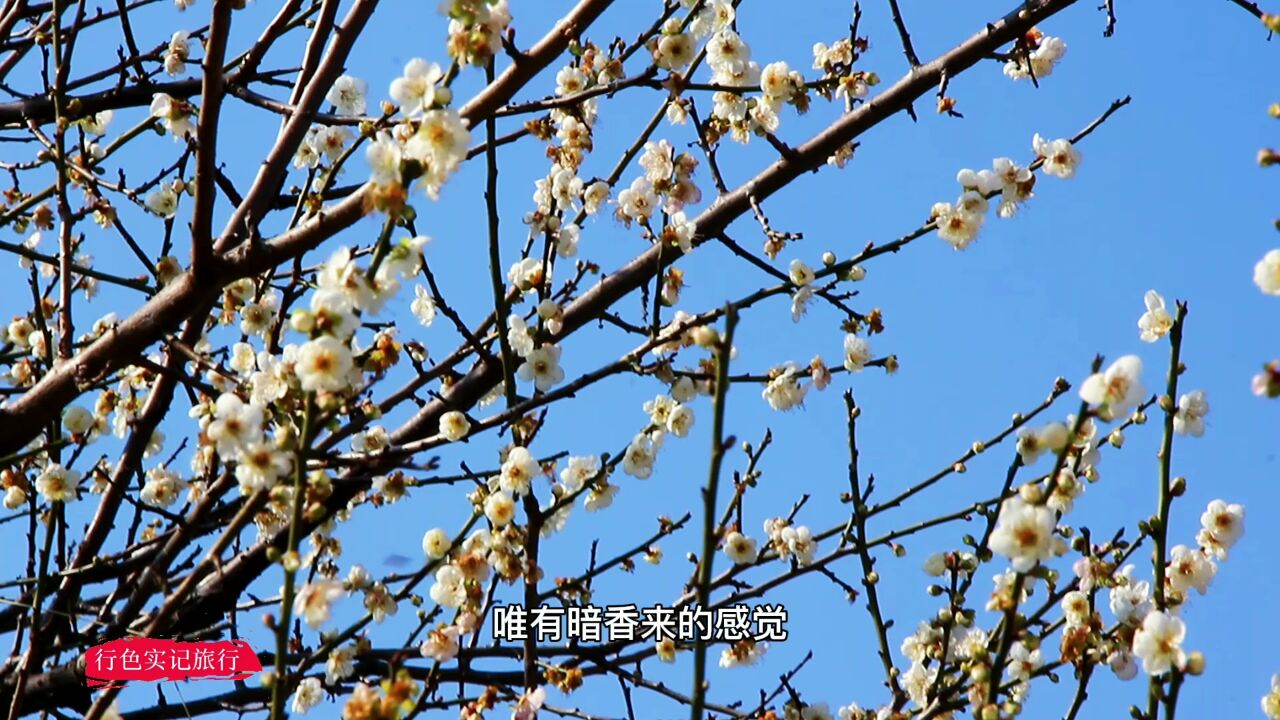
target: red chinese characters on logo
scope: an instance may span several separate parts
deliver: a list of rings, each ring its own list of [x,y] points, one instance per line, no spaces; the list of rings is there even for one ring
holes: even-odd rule
[[[89,687],[118,686],[127,681],[142,681],[200,679],[220,679],[241,680],[263,669],[255,653],[244,640],[208,642],[179,642],[173,640],[127,637],[93,647],[85,654],[85,681]]]

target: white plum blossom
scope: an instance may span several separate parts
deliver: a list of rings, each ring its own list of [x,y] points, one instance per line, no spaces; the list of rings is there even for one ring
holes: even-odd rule
[[[597,485],[593,485],[584,502],[584,508],[589,512],[595,512],[607,508],[612,504],[613,500],[619,489],[619,486],[605,482]]]
[[[559,474],[561,484],[570,492],[576,492],[600,472],[600,459],[595,456],[571,456],[568,460],[565,467]]]
[[[1042,169],[1047,174],[1063,179],[1069,179],[1074,176],[1076,169],[1081,161],[1081,155],[1074,147],[1070,140],[1060,139],[1049,141],[1044,140],[1039,134],[1035,134],[1032,141],[1033,148],[1039,158],[1043,159]]]
[[[745,564],[754,561],[757,556],[757,544],[753,539],[737,531],[732,531],[724,537],[722,544],[725,554],[736,564]]]
[[[423,174],[419,180],[430,199],[437,199],[443,183],[465,158],[470,140],[470,132],[456,109],[447,108],[442,110],[430,110],[425,113],[417,131],[404,145],[403,156],[419,162],[423,168]]]
[[[587,86],[589,78],[579,69],[568,65],[557,72],[556,79],[556,96],[562,96],[573,95],[582,92]]]
[[[685,405],[681,404],[677,404],[668,415],[665,424],[665,429],[672,434],[681,438],[686,437],[694,423],[695,418],[692,409]]]
[[[242,493],[248,495],[256,491],[270,489],[278,483],[279,479],[288,473],[292,466],[291,454],[272,445],[258,440],[253,440],[241,445],[235,475]]]
[[[764,654],[768,647],[768,643],[747,639],[736,643],[724,649],[718,662],[719,666],[727,669],[737,667],[754,665]]]
[[[785,367],[771,380],[766,384],[762,392],[762,396],[774,410],[786,411],[802,405],[808,387],[798,383],[801,375],[797,367],[789,364]]]
[[[383,131],[378,133],[373,142],[369,143],[365,151],[371,174],[370,181],[377,185],[384,185],[401,182],[401,165],[403,153],[400,144],[394,140],[389,133]]]
[[[561,227],[556,234],[556,251],[558,256],[564,258],[570,258],[577,255],[581,229],[577,224],[569,223]]]
[[[1261,698],[1261,707],[1263,712],[1269,720],[1280,720],[1280,673],[1272,675],[1270,689],[1269,693]]]
[[[1193,587],[1202,595],[1206,594],[1209,586],[1217,572],[1217,567],[1213,559],[1205,552],[1199,548],[1193,548],[1183,545],[1177,545],[1170,550],[1170,560],[1166,573],[1166,580],[1171,590],[1184,594]]]
[[[324,694],[319,678],[311,677],[302,680],[298,685],[294,693],[290,711],[297,714],[304,714],[323,701]]]
[[[637,177],[630,186],[619,193],[617,200],[620,214],[627,220],[647,222],[658,205],[658,199],[650,182],[643,177]]]
[[[744,73],[750,60],[750,48],[737,33],[730,29],[726,28],[716,33],[708,42],[706,46],[706,55],[708,64],[720,74],[734,76]]]
[[[638,479],[648,479],[652,473],[660,445],[647,432],[636,435],[626,449],[622,466],[624,472]]]
[[[1051,36],[1040,36],[1036,45],[1026,56],[1016,56],[1007,61],[1004,67],[1004,74],[1014,80],[1033,79],[1037,81],[1051,75],[1056,65],[1066,53],[1067,45],[1060,38]],[[1038,31],[1033,31],[1034,35],[1039,35]]]
[[[844,339],[844,356],[843,365],[848,371],[855,372],[862,370],[872,358],[870,343],[867,339],[851,334],[847,334]]]
[[[166,219],[171,219],[176,215],[178,204],[178,194],[167,184],[163,184],[149,193],[144,202],[146,209],[159,216]]]
[[[983,216],[969,211],[959,205],[954,206],[948,203],[936,203],[932,208],[931,217],[936,226],[938,236],[957,250],[964,250],[976,237],[983,224]]]
[[[58,463],[49,463],[38,475],[35,484],[36,491],[47,501],[64,503],[79,498],[79,492],[77,487],[82,475],[79,471],[69,469]]]
[[[413,116],[428,110],[435,101],[436,86],[444,77],[444,73],[438,64],[428,62],[421,58],[413,58],[405,66],[401,76],[392,81],[389,91],[390,96],[400,105],[402,112],[409,116]],[[361,100],[363,105],[363,93],[361,93]]]
[[[422,544],[423,552],[429,559],[436,560],[441,559],[447,556],[452,546],[452,541],[444,530],[440,528],[433,528],[425,533],[423,537]]]
[[[354,564],[349,571],[345,583],[345,587],[352,591],[359,590],[364,590],[370,587],[373,583],[373,577],[363,565],[359,564]]]
[[[806,286],[814,281],[816,276],[813,270],[805,263],[799,259],[793,259],[789,266],[789,278],[791,283],[798,287]]]
[[[1182,647],[1185,636],[1185,623],[1175,615],[1159,611],[1151,611],[1145,618],[1142,625],[1134,635],[1133,654],[1141,660],[1143,670],[1149,675],[1155,676],[1164,674],[1175,668],[1182,669],[1186,663],[1186,654]]]
[[[1034,672],[1039,668],[1042,663],[1041,653],[1039,649],[1032,650],[1025,643],[1017,642],[1011,646],[1008,658],[1010,676],[1018,680],[1028,681]]]
[[[546,392],[564,379],[565,374],[559,363],[562,348],[553,344],[544,344],[543,346],[531,352],[525,357],[525,361],[517,368],[517,374],[522,380],[534,382],[535,386],[539,391]]]
[[[1066,594],[1060,602],[1060,606],[1063,612],[1063,617],[1069,626],[1078,627],[1086,625],[1091,615],[1088,596],[1085,592],[1074,590]]]
[[[655,64],[663,69],[675,71],[681,70],[693,60],[694,54],[694,42],[690,34],[686,33],[672,32],[674,33],[664,33],[653,46],[653,55]],[[673,102],[669,108],[678,105]]]
[[[451,410],[441,415],[439,423],[439,433],[452,442],[456,442],[466,437],[470,431],[471,424],[468,418],[461,411]]]
[[[1244,535],[1245,508],[1240,504],[1230,504],[1220,499],[1215,499],[1209,503],[1205,511],[1200,518],[1202,528],[1196,536],[1197,542],[1203,550],[1220,560],[1226,560],[1230,548]]]
[[[359,116],[364,114],[367,106],[366,97],[368,87],[364,80],[350,75],[345,74],[336,79],[325,98],[336,107],[339,114],[349,116]]]
[[[379,582],[374,584],[365,592],[364,607],[369,611],[374,622],[380,625],[386,618],[396,614],[398,607],[395,597],[383,583]]]
[[[1168,334],[1172,328],[1174,319],[1166,308],[1164,299],[1156,290],[1148,290],[1144,296],[1146,311],[1138,320],[1138,326],[1141,332],[1139,337],[1145,342],[1154,342]]]
[[[788,526],[779,531],[779,538],[789,554],[794,557],[798,565],[803,566],[809,565],[813,562],[817,548],[817,540],[813,537],[810,529],[806,526]]]
[[[180,30],[174,33],[164,54],[163,62],[165,72],[172,77],[182,74],[186,71],[186,62],[189,56],[188,32]]]
[[[1142,369],[1142,360],[1135,355],[1126,355],[1116,360],[1104,372],[1096,373],[1088,377],[1082,384],[1079,392],[1080,398],[1086,402],[1104,407],[1112,417],[1121,415],[1140,402],[1146,391],[1140,380]]]
[[[427,638],[420,646],[420,652],[422,656],[440,662],[448,662],[455,657],[460,649],[458,639],[461,634],[461,628],[455,625],[447,625],[428,632]]]
[[[1117,583],[1109,592],[1109,609],[1119,622],[1133,626],[1139,626],[1152,608],[1149,582],[1133,580],[1134,565],[1127,565],[1117,576]]]
[[[183,488],[182,480],[178,475],[161,466],[149,470],[146,474],[147,480],[140,494],[140,499],[145,503],[154,507],[168,507],[174,503]]]
[[[155,93],[149,109],[151,116],[160,119],[166,129],[177,139],[183,139],[192,136],[196,130],[192,119],[195,114],[195,110],[191,104],[185,101],[177,99],[163,93]]]
[[[223,393],[215,403],[214,418],[206,429],[206,436],[214,442],[218,452],[223,456],[234,457],[240,448],[259,439],[262,434],[263,412],[261,406],[245,402],[233,393]]]
[[[354,672],[354,658],[355,650],[353,645],[344,645],[331,651],[326,659],[325,672],[325,684],[333,685],[342,680],[349,678]]]
[[[297,350],[296,372],[302,389],[307,392],[320,391],[339,392],[350,386],[350,376],[354,361],[350,349],[336,338],[327,335],[308,341]]]
[[[526,292],[550,280],[549,268],[539,258],[527,257],[515,263],[508,270],[507,277],[510,282],[522,292]]]
[[[1049,559],[1053,551],[1053,534],[1056,524],[1055,514],[1049,507],[1027,503],[1018,494],[1002,503],[995,529],[990,538],[990,549],[1010,559],[1014,569],[1019,572],[1028,572],[1039,562]]]
[[[495,527],[503,527],[510,523],[515,515],[515,504],[510,494],[503,492],[497,492],[489,495],[485,500],[484,509],[485,515]]]
[[[678,211],[669,218],[668,223],[662,234],[663,240],[669,244],[678,246],[682,253],[689,253],[692,249],[692,242],[697,232],[697,227],[696,223],[688,219],[683,211]]]
[[[760,77],[760,88],[767,102],[779,102],[784,103],[791,100],[796,91],[796,86],[792,78],[792,72],[788,64],[782,60],[768,64],[762,69]]]
[[[1209,411],[1209,406],[1203,390],[1197,390],[1184,394],[1179,398],[1174,417],[1174,429],[1178,434],[1189,435],[1196,437],[1202,436],[1204,432],[1204,419]]]
[[[458,608],[466,601],[467,593],[465,585],[465,576],[457,566],[450,564],[445,564],[438,569],[435,576],[435,581],[429,592],[430,596],[434,602],[441,606],[451,608]]]
[[[1033,465],[1045,451],[1050,451],[1056,453],[1066,448],[1070,432],[1063,423],[1054,421],[1037,430],[1026,427],[1021,428],[1018,432],[1017,449],[1023,465],[1028,466]]]
[[[1255,264],[1253,278],[1254,282],[1263,293],[1270,295],[1280,295],[1280,249],[1273,249],[1265,254],[1262,259]]]
[[[320,579],[302,586],[298,591],[294,600],[293,610],[296,616],[304,620],[311,628],[316,629],[329,620],[332,603],[344,595],[342,583],[336,580]]]
[[[805,285],[800,287],[792,294],[791,313],[793,322],[799,322],[802,317],[806,314],[808,302],[811,300],[814,294],[814,289],[812,285]]]
[[[414,298],[411,304],[410,309],[413,314],[423,326],[430,326],[434,320],[436,313],[436,305],[433,297],[427,288],[417,283],[414,288]]]
[[[540,465],[527,448],[522,446],[516,446],[509,450],[496,479],[498,488],[519,497],[529,493],[533,479],[542,473]]]
[[[594,215],[608,200],[610,193],[610,185],[602,180],[597,180],[586,187],[582,192],[583,211],[590,215]]]

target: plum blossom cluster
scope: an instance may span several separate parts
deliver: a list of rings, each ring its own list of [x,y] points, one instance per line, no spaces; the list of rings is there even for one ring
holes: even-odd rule
[[[450,19],[446,44],[447,53],[458,63],[482,67],[501,49],[503,34],[511,23],[512,17],[507,0],[447,0],[439,7]]]
[[[810,386],[820,391],[825,389],[831,381],[831,371],[819,356],[813,359],[804,371],[792,361],[770,371],[768,380],[762,391],[762,396],[773,410],[786,411],[802,406]],[[861,372],[873,359],[870,342],[863,337],[850,333],[845,335],[843,343],[843,370],[850,372]],[[885,364],[886,370],[892,372],[897,364],[891,357]],[[797,294],[811,285],[807,283],[801,286]]]
[[[648,229],[654,212],[660,208],[664,214],[671,216],[660,234],[662,242],[688,252],[697,227],[685,217],[684,207],[701,201],[701,191],[691,178],[699,162],[688,152],[676,153],[670,142],[665,140],[647,142],[639,161],[645,175],[635,178],[631,186],[618,193],[616,215],[626,226],[635,221]]]
[[[1033,28],[1019,39],[1004,66],[1004,74],[1014,80],[1029,80],[1036,82],[1051,75],[1057,65],[1066,53],[1067,45],[1061,38],[1046,35],[1037,28]]]
[[[413,58],[405,65],[402,75],[391,82],[389,93],[396,103],[387,107],[400,110],[404,117],[389,130],[370,130],[374,135],[364,152],[371,170],[369,204],[373,208],[396,216],[404,211],[408,195],[407,184],[415,182],[433,199],[437,198],[444,183],[465,159],[471,133],[457,110],[449,106],[453,97],[440,66],[420,58]],[[361,91],[364,85],[354,79],[330,99],[344,103],[347,112],[365,104]],[[297,161],[305,166],[311,159],[305,155]]]
[[[1081,160],[1081,155],[1067,138],[1047,141],[1037,134],[1033,138],[1032,145],[1037,158],[1030,166],[1021,166],[1008,158],[996,158],[991,170],[962,169],[956,176],[963,192],[955,203],[936,202],[931,210],[930,219],[939,237],[958,250],[966,248],[979,234],[990,206],[989,200],[999,197],[995,213],[1002,218],[1012,218],[1021,204],[1032,198],[1036,179],[1034,171],[1038,166],[1047,174],[1064,179],[1072,178]]]

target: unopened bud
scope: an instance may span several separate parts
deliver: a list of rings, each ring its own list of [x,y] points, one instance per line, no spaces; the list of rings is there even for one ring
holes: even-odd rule
[[[1113,446],[1117,448],[1122,448],[1124,441],[1124,434],[1118,429],[1111,432],[1108,436],[1108,442]]]
[[[309,334],[314,328],[314,317],[309,311],[300,309],[294,312],[290,317],[290,327],[296,332],[303,334]]]
[[[1024,501],[1030,504],[1039,504],[1043,499],[1043,492],[1040,486],[1034,483],[1029,483],[1022,485],[1019,489],[1019,493]]]
[[[696,328],[692,331],[692,337],[695,343],[701,347],[709,349],[718,344],[719,340],[719,333],[713,328],[704,325]]]
[[[1188,656],[1184,670],[1188,674],[1194,676],[1201,675],[1205,669],[1205,658],[1202,652],[1198,651],[1193,651]]]

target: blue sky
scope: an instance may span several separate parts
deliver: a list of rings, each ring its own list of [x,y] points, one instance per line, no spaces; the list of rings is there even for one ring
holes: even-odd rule
[[[1085,161],[1073,181],[1041,177],[1033,200],[1012,220],[989,219],[978,241],[962,253],[929,235],[898,254],[870,261],[855,308],[882,308],[888,330],[872,339],[877,355],[896,353],[902,369],[892,377],[873,369],[809,394],[803,411],[772,412],[753,386],[739,387],[730,398],[727,432],[754,442],[770,427],[774,437],[759,488],[748,497],[745,529],[758,539],[764,518],[784,514],[803,492],[813,497],[797,520],[817,530],[842,521],[846,455],[840,390],[851,385],[864,412],[860,427],[862,469],[875,474],[882,498],[929,475],[1042,400],[1060,374],[1078,386],[1094,354],[1142,356],[1148,389],[1162,388],[1169,347],[1139,342],[1136,324],[1147,288],[1188,302],[1183,388],[1206,390],[1212,408],[1205,437],[1175,443],[1174,472],[1187,478],[1189,491],[1174,506],[1170,542],[1192,544],[1205,503],[1219,497],[1248,507],[1248,533],[1221,568],[1208,595],[1189,602],[1187,647],[1205,652],[1209,669],[1182,692],[1182,716],[1254,716],[1272,672],[1280,671],[1280,632],[1265,603],[1280,586],[1267,555],[1280,541],[1276,510],[1276,430],[1280,407],[1252,396],[1248,383],[1262,362],[1280,355],[1272,330],[1278,299],[1263,296],[1251,281],[1252,264],[1276,245],[1273,180],[1253,162],[1256,151],[1277,137],[1265,107],[1277,99],[1269,73],[1275,50],[1254,18],[1227,4],[1120,4],[1117,34],[1103,39],[1103,14],[1080,2],[1041,27],[1070,46],[1065,59],[1039,89],[1007,79],[996,61],[984,62],[950,84],[964,120],[936,116],[929,95],[919,105],[920,122],[899,114],[868,133],[847,169],[804,176],[764,205],[774,226],[806,235],[780,255],[779,267],[798,257],[816,266],[824,250],[848,258],[869,241],[886,242],[920,225],[933,202],[953,200],[959,167],[986,168],[995,156],[1030,160],[1032,134],[1067,138],[1125,94],[1134,100],[1080,146]],[[758,668],[709,671],[713,701],[750,700],[812,649],[814,658],[794,683],[807,701],[874,705],[885,701],[867,613],[827,580],[812,575],[772,596],[789,607],[791,640],[774,646]],[[549,576],[581,572],[594,537],[604,558],[650,534],[656,516],[695,511],[704,479],[711,411],[703,398],[689,439],[669,439],[650,481],[616,477],[622,489],[612,509],[594,515],[577,508],[567,530],[546,544]],[[447,296],[468,320],[483,316],[489,296],[483,227],[483,165],[470,163],[434,203],[418,200],[419,230],[434,239],[426,254]],[[555,410],[535,452],[612,453],[645,424],[640,404],[663,390],[653,379],[623,378],[593,388]],[[1106,453],[1100,483],[1089,487],[1070,520],[1107,536],[1156,510],[1158,422],[1132,430],[1122,451]],[[361,561],[376,573],[402,570],[385,562],[392,553],[418,559],[420,535],[431,526],[456,527],[463,503],[458,490],[434,489],[378,512],[359,516],[343,529],[344,562]],[[444,23],[430,3],[384,2],[352,56],[348,71],[368,80],[373,103],[412,56],[443,62]],[[815,303],[801,324],[792,323],[785,297],[749,310],[740,327],[735,370],[758,372],[820,353],[834,364],[840,353],[839,317]],[[808,72],[811,44],[844,36],[852,8],[846,3],[823,0],[798,5],[746,1],[737,24],[760,64],[780,59]],[[957,546],[969,526],[955,525],[909,540],[905,559],[881,553],[880,570],[893,647],[938,608],[919,566],[931,551]],[[597,603],[670,603],[678,595],[701,530],[696,522],[663,544],[666,560],[599,583]],[[1013,450],[1003,445],[904,508],[875,519],[873,535],[995,494]],[[1011,8],[1008,2],[903,3],[920,57],[933,58]],[[710,243],[683,262],[689,285],[679,308],[702,312],[771,280]],[[523,142],[501,149],[504,264],[516,260],[534,181],[547,172],[540,146]],[[662,99],[653,90],[635,89],[602,104],[595,150],[581,174],[604,175]],[[275,120],[232,100],[219,150],[233,177],[245,182],[274,136]],[[890,83],[906,69],[885,2],[866,2],[862,27],[872,46],[861,62]],[[580,254],[610,270],[644,249],[645,240],[604,216],[584,228]],[[614,331],[586,329],[565,344],[564,363],[569,378],[631,350],[633,341]],[[1091,685],[1092,717],[1122,717],[1146,696],[1145,681],[1121,683],[1104,674]],[[588,34],[600,42],[647,28],[658,3],[620,2]],[[425,330],[408,314],[409,292],[382,314],[442,357],[458,342],[443,318]],[[143,47],[205,22],[206,2],[185,13],[151,12],[135,26]],[[769,146],[757,141],[746,147],[726,142],[719,156],[731,188],[773,159]],[[532,43],[570,3],[513,3],[518,43]],[[615,683],[601,682],[565,699],[552,691],[550,701],[613,716],[624,714]],[[785,113],[779,137],[796,145],[834,118],[838,109],[819,100],[806,118]],[[1033,691],[1029,717],[1060,717],[1073,686],[1067,673],[1058,687],[1041,681]],[[483,438],[441,454],[443,468],[493,466],[495,442]],[[236,16],[233,51],[255,36],[274,8],[263,2]],[[144,140],[127,161],[157,166],[171,158],[173,143],[160,137]],[[649,676],[687,690],[690,665],[684,655],[677,666],[648,668]],[[642,717],[680,717],[687,712],[637,690]],[[136,299],[106,290],[85,317],[128,308]],[[729,228],[739,243],[758,249],[763,237],[747,217]],[[366,219],[342,237],[345,243],[367,243],[376,236],[376,219]],[[391,643],[411,611],[374,633],[375,645]],[[679,147],[691,141],[690,129],[664,126],[657,133]],[[186,699],[223,690],[222,683],[204,682],[181,689]],[[481,80],[473,69],[457,85],[457,97],[467,98]],[[103,267],[127,267],[106,245],[94,252]],[[554,66],[523,100],[549,94]],[[1073,392],[1047,415],[1061,419],[1077,405]],[[981,606],[991,585],[985,575],[975,586],[973,601]],[[172,440],[191,431],[184,418],[165,427]],[[857,562],[850,558],[835,567],[852,582]],[[708,200],[714,192],[704,166],[697,175]],[[347,599],[337,618],[354,618],[357,602]],[[125,709],[152,696],[141,691],[126,695]],[[137,120],[120,113],[112,129],[119,132]],[[620,305],[630,317],[639,317],[634,296]],[[256,589],[269,593],[280,585],[274,574]],[[298,39],[275,58],[288,65]],[[7,539],[18,523],[0,527]]]

